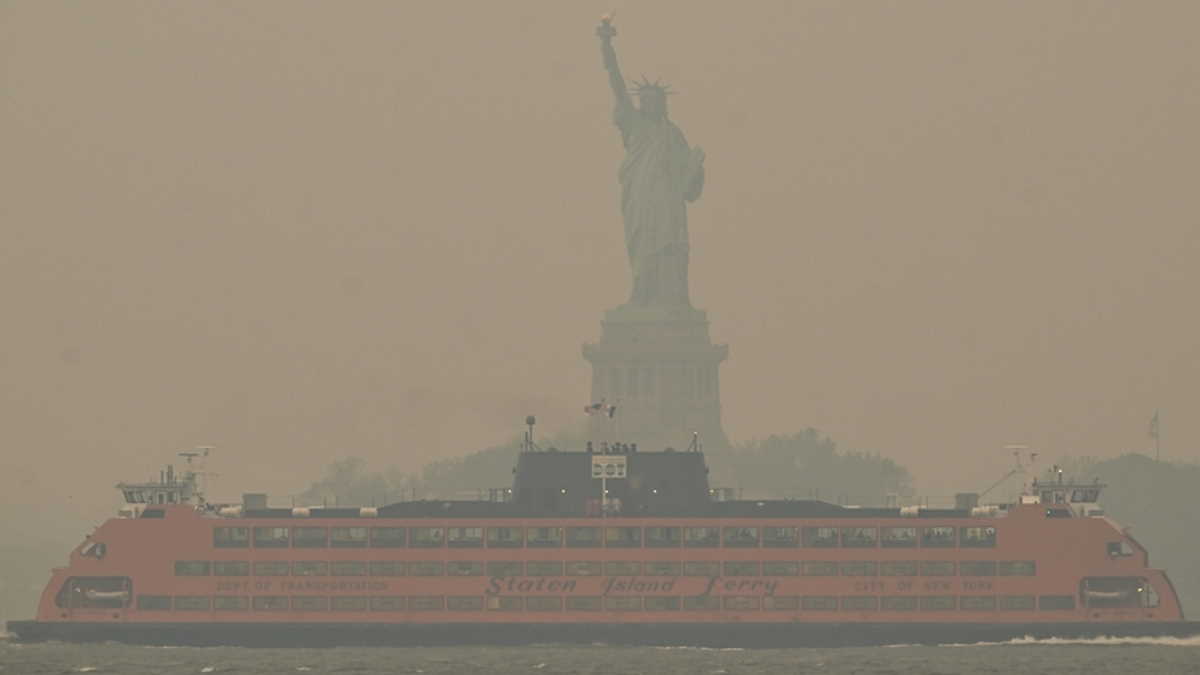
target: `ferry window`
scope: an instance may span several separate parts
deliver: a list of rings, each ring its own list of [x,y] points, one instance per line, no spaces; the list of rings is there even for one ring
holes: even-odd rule
[[[696,576],[715,577],[720,575],[720,570],[719,563],[715,561],[684,561],[683,574],[686,576]]]
[[[442,610],[444,607],[444,600],[443,596],[409,596],[408,601],[409,610],[416,610],[429,611]]]
[[[995,576],[997,571],[997,565],[995,561],[961,561],[959,564],[959,574],[962,576]]]
[[[1035,596],[1031,595],[1003,595],[999,597],[999,610],[1031,610],[1035,608]]]
[[[409,546],[419,548],[434,548],[441,547],[444,541],[444,529],[440,527],[412,527]]]
[[[1000,561],[998,565],[998,572],[999,576],[1034,576],[1036,573],[1036,561]]]
[[[295,576],[328,576],[328,563],[324,561],[297,561],[292,563],[292,574]]]
[[[682,573],[682,564],[678,561],[648,561],[644,563],[645,575],[650,576],[680,576]]]
[[[454,611],[470,611],[483,609],[483,598],[480,596],[448,596],[446,599],[446,609]]]
[[[567,561],[565,564],[565,572],[566,576],[597,576],[601,575],[601,563],[597,561]]]
[[[917,546],[917,529],[914,527],[883,527],[881,545],[886,548],[911,548]]]
[[[880,576],[917,576],[918,572],[918,563],[915,561],[884,561],[880,563]]]
[[[523,564],[519,561],[489,561],[487,564],[487,575],[491,577],[498,577],[519,576],[523,576]]]
[[[641,574],[641,563],[634,561],[604,561],[604,574],[610,576],[637,576]]]
[[[254,545],[258,548],[283,548],[288,546],[289,542],[289,529],[286,527],[256,527],[253,529],[254,535]]]
[[[367,563],[363,561],[334,561],[330,563],[330,571],[333,576],[365,576],[367,573]]]
[[[959,601],[959,606],[961,610],[987,611],[994,610],[996,607],[995,596],[960,596]]]
[[[326,611],[328,608],[328,601],[326,597],[322,596],[295,596],[291,598],[291,609],[294,611]]]
[[[764,561],[762,564],[762,571],[764,576],[795,576],[799,574],[799,563],[795,561]]]
[[[830,561],[806,561],[802,563],[802,573],[806,576],[837,576],[837,563]]]
[[[106,554],[106,544],[101,542],[89,541],[83,548],[79,554],[83,557],[92,557],[98,559],[103,559]]]
[[[677,611],[681,608],[679,596],[649,596],[644,598],[644,606],[646,611]]]
[[[207,561],[175,561],[174,566],[174,572],[176,576],[209,576],[211,564]]]
[[[760,572],[760,566],[758,562],[742,561],[726,561],[723,566],[725,576],[759,576]]]
[[[863,548],[872,548],[877,545],[878,533],[877,529],[873,527],[868,528],[862,527],[854,527],[850,528],[841,528],[842,547]]]
[[[299,548],[323,548],[327,546],[327,528],[323,527],[295,527],[293,530],[293,546]]]
[[[688,527],[685,531],[685,546],[690,547],[718,547],[720,540],[719,528],[715,527]]]
[[[448,528],[447,539],[447,545],[451,547],[468,548],[482,547],[483,543],[483,528],[479,527],[452,527]]]
[[[528,531],[527,547],[547,547],[554,548],[561,547],[563,531],[562,528],[552,527],[531,527]]]
[[[443,563],[440,561],[410,561],[407,565],[407,572],[408,576],[443,576]]]
[[[1127,557],[1133,555],[1133,548],[1125,541],[1117,541],[1115,542],[1108,542],[1106,548],[1108,557]]]
[[[370,611],[401,611],[405,609],[407,605],[406,598],[402,596],[374,596],[369,599]]]
[[[213,609],[223,611],[246,611],[249,607],[249,601],[247,597],[243,596],[213,596]]]
[[[1075,609],[1075,597],[1072,595],[1043,595],[1038,597],[1038,608],[1041,610],[1071,610]]]
[[[247,548],[249,545],[249,529],[245,527],[216,527],[213,531],[213,545],[217,548]]]
[[[450,576],[479,576],[483,574],[484,566],[482,562],[476,561],[448,561],[446,564],[446,574]]]
[[[523,531],[521,527],[490,527],[487,531],[487,546],[490,548],[520,548],[523,544]]]
[[[213,563],[213,576],[248,576],[250,572],[250,563],[247,561],[217,561]]]
[[[359,596],[336,596],[331,599],[331,609],[335,611],[365,611],[368,607],[368,598]]]
[[[960,545],[963,547],[994,547],[996,544],[996,531],[994,527],[962,527],[960,535]]]
[[[1143,594],[1148,585],[1144,578],[1134,577],[1087,577],[1080,584],[1081,597],[1084,601],[1086,606],[1092,608],[1126,608],[1144,606],[1149,606],[1144,601]]]
[[[956,546],[955,531],[954,527],[924,527],[922,531],[921,546],[925,548],[952,548]]]
[[[331,533],[330,545],[335,548],[362,548],[367,546],[368,540],[368,528],[364,527],[332,527]]]
[[[645,546],[650,547],[660,548],[669,547],[680,547],[682,540],[682,531],[680,527],[645,527]]]
[[[561,611],[563,608],[563,602],[561,597],[557,596],[534,596],[526,598],[526,607],[527,611]]]
[[[798,610],[800,605],[800,600],[799,596],[767,596],[763,598],[763,610],[785,611],[790,610]]]
[[[566,599],[566,609],[573,611],[592,611],[599,610],[601,606],[601,598],[598,596],[568,596]]]
[[[142,610],[171,610],[171,596],[149,595],[137,595],[137,609]]]
[[[938,595],[936,596],[921,596],[919,599],[919,609],[922,611],[943,611],[956,609],[956,596],[950,595]]]
[[[848,561],[846,562],[840,562],[838,565],[840,575],[845,576],[876,576],[876,563],[873,561]]]
[[[882,598],[881,607],[884,610],[897,611],[913,611],[917,609],[917,598],[913,596],[886,596]]]
[[[180,611],[206,611],[210,610],[211,604],[211,599],[207,596],[175,596],[173,605],[175,610]]]
[[[261,611],[271,611],[288,610],[290,606],[289,598],[286,596],[255,596],[253,599],[253,609]]]
[[[600,531],[600,527],[568,527],[566,530],[566,543],[568,547],[599,547],[601,544]]]
[[[952,561],[921,561],[920,566],[921,576],[955,576],[955,563]]]
[[[801,607],[805,610],[817,610],[826,611],[838,609],[838,598],[835,596],[805,596],[801,598]]]
[[[1097,489],[1090,488],[1088,489],[1073,489],[1071,501],[1074,502],[1093,503],[1098,500],[1099,490]]]
[[[378,548],[395,548],[404,547],[406,542],[406,528],[402,527],[372,527],[370,530],[370,546]]]
[[[760,598],[756,596],[723,596],[723,606],[725,610],[756,610],[760,609],[761,603]]]
[[[290,570],[290,566],[288,562],[284,561],[261,561],[254,563],[253,571],[255,576],[285,576],[289,574]]]
[[[804,547],[825,548],[837,547],[838,543],[838,532],[837,528],[829,527],[804,527],[802,530],[802,539]]]
[[[703,596],[685,596],[683,599],[683,609],[694,611],[717,610],[721,609],[720,598],[716,596],[705,595]]]
[[[1158,607],[1160,603],[1159,596],[1153,585],[1142,579],[1143,596],[1142,605],[1144,607],[1151,608]]]
[[[605,529],[605,539],[607,547],[616,548],[632,548],[641,547],[642,543],[642,532],[640,527],[609,527]]]
[[[528,576],[563,576],[563,565],[562,561],[528,561],[526,564],[526,570],[525,574]]]
[[[799,544],[799,538],[797,528],[791,527],[764,527],[762,530],[762,547],[780,548],[795,547]]]
[[[633,597],[623,596],[608,596],[604,598],[604,605],[606,610],[617,611],[638,611],[642,610],[642,598],[638,596]]]
[[[851,611],[872,611],[878,609],[878,598],[873,596],[845,596],[841,598],[841,609]]]
[[[404,563],[401,561],[369,561],[368,566],[369,576],[400,576],[404,574]]]
[[[758,528],[754,527],[725,527],[723,530],[723,545],[728,548],[747,547],[758,547]]]

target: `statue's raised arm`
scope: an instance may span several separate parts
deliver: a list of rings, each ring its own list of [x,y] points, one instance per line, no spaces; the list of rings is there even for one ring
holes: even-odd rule
[[[621,73],[615,51],[612,45],[612,38],[618,33],[612,25],[611,16],[607,15],[601,18],[601,24],[596,29],[596,35],[600,38],[603,63],[608,73],[610,85],[614,96],[617,122],[620,127],[623,114],[633,110],[633,104],[624,79]]]
[[[617,173],[622,195],[620,201],[626,246],[633,274],[629,306],[682,309],[690,307],[687,272],[689,249],[687,221],[687,203],[698,199],[704,185],[704,153],[700,148],[689,146],[683,133],[669,118],[667,101],[670,85],[646,79],[627,85],[621,73],[612,43],[616,32],[610,16],[604,16],[595,31],[601,42],[601,52],[616,104],[612,118],[621,133],[625,156]]]

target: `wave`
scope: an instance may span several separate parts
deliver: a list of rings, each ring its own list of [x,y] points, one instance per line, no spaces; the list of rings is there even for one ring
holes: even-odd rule
[[[735,647],[711,647],[695,646],[679,645],[677,646],[655,646],[654,648],[658,650],[683,650],[706,651],[713,651],[736,652],[745,651],[745,648]]]
[[[998,642],[954,643],[938,645],[946,647],[1009,646],[1064,646],[1068,645],[1103,646],[1159,646],[1182,647],[1200,647],[1200,634],[1186,637],[1120,636],[1104,636],[1089,638],[1040,638],[1029,636]]]

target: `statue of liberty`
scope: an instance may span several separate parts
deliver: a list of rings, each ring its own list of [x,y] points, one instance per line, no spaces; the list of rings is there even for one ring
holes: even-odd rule
[[[618,174],[621,190],[621,206],[626,244],[633,275],[633,284],[629,306],[690,308],[688,288],[689,251],[686,204],[699,198],[704,182],[704,152],[698,147],[690,148],[682,132],[667,116],[668,87],[645,79],[630,90],[621,74],[612,42],[616,31],[607,15],[595,32],[600,37],[603,60],[615,99],[614,121],[620,132],[626,153]],[[638,106],[634,106],[630,93],[638,96]]]

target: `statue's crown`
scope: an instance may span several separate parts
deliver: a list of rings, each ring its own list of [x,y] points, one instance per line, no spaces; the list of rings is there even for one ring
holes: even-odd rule
[[[635,81],[629,92],[640,95],[644,93],[656,92],[662,95],[673,95],[675,92],[670,91],[670,85],[663,83],[658,79],[651,83],[643,74],[641,82]]]

